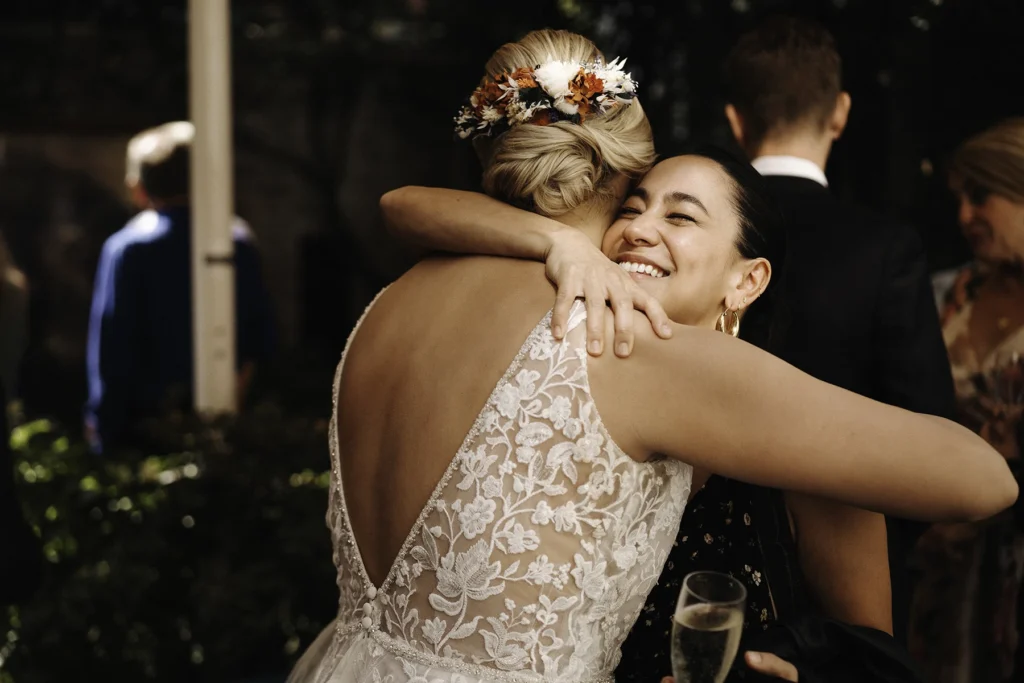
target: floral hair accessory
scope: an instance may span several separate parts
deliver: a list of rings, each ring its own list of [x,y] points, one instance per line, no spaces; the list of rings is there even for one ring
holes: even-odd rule
[[[456,132],[461,139],[498,135],[519,124],[547,125],[560,121],[579,123],[604,114],[618,106],[631,104],[635,97],[636,83],[624,69],[625,59],[617,59],[608,64],[599,61],[583,64],[551,60],[533,68],[521,68],[511,73],[503,73],[493,78],[486,77],[454,119]]]

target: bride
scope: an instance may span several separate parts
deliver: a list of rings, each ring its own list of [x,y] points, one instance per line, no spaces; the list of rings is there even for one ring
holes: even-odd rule
[[[692,155],[661,164],[648,177],[658,191],[637,199],[662,216],[655,244],[641,256],[624,246],[620,254],[677,323],[666,341],[639,324],[631,358],[587,357],[586,307],[574,304],[557,342],[549,329],[551,289],[541,264],[495,257],[439,258],[420,263],[378,296],[353,332],[336,374],[331,435],[332,475],[328,516],[340,593],[338,617],[302,657],[290,681],[610,681],[623,640],[662,568],[690,490],[713,472],[758,484],[812,493],[900,516],[933,519],[983,518],[1011,505],[1018,491],[1003,459],[976,436],[953,423],[892,408],[821,383],[751,346],[713,331],[718,319],[728,331],[744,307],[757,306],[773,294],[765,235],[780,228],[756,182],[720,159]],[[499,49],[485,68],[487,75],[457,122],[484,157],[484,185],[491,195],[558,219],[600,244],[631,184],[655,161],[650,128],[622,65],[604,63],[592,42],[568,32],[540,31]],[[612,230],[630,230],[628,214]]]

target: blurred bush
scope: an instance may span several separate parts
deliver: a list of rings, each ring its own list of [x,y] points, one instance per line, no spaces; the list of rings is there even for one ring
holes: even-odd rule
[[[48,421],[26,422],[15,428],[11,437],[21,498],[28,518],[42,539],[47,567],[41,591],[25,606],[7,608],[7,629],[0,628],[0,681],[26,683],[60,680],[107,681],[239,681],[267,675],[283,676],[320,629],[333,618],[337,603],[329,535],[324,525],[329,477],[326,421],[290,416],[268,403],[241,417],[208,423],[182,414],[145,425],[146,450],[96,457],[58,425]]]

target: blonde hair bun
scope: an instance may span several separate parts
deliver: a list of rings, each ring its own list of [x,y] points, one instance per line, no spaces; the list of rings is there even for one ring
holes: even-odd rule
[[[612,182],[621,175],[638,179],[654,164],[655,154],[651,129],[640,103],[635,100],[630,106],[618,107],[607,114],[578,123],[562,121],[545,125],[518,125],[493,140],[477,139],[484,161],[483,186],[488,195],[547,216],[563,215],[591,201],[613,199]],[[485,67],[489,78],[553,60],[581,63],[603,61],[603,56],[592,42],[580,35],[565,31],[542,30],[532,32],[518,42],[506,44],[497,50]]]

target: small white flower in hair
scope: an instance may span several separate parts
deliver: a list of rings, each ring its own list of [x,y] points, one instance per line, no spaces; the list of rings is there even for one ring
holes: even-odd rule
[[[631,88],[630,74],[626,73],[623,68],[625,63],[625,59],[617,59],[602,67],[599,67],[594,70],[595,75],[603,81],[606,90],[613,90],[619,87],[622,87],[628,82]]]
[[[557,100],[570,94],[569,84],[579,72],[580,68],[579,64],[557,61],[550,61],[537,68],[534,72],[534,77],[536,81],[548,95]]]
[[[506,109],[506,116],[513,122],[519,124],[527,122],[539,111],[550,108],[546,105],[541,103],[533,103],[529,105],[525,105],[520,100],[514,100]]]
[[[560,112],[567,115],[576,115],[579,111],[579,107],[575,104],[566,100],[563,97],[555,99],[554,106]]]

